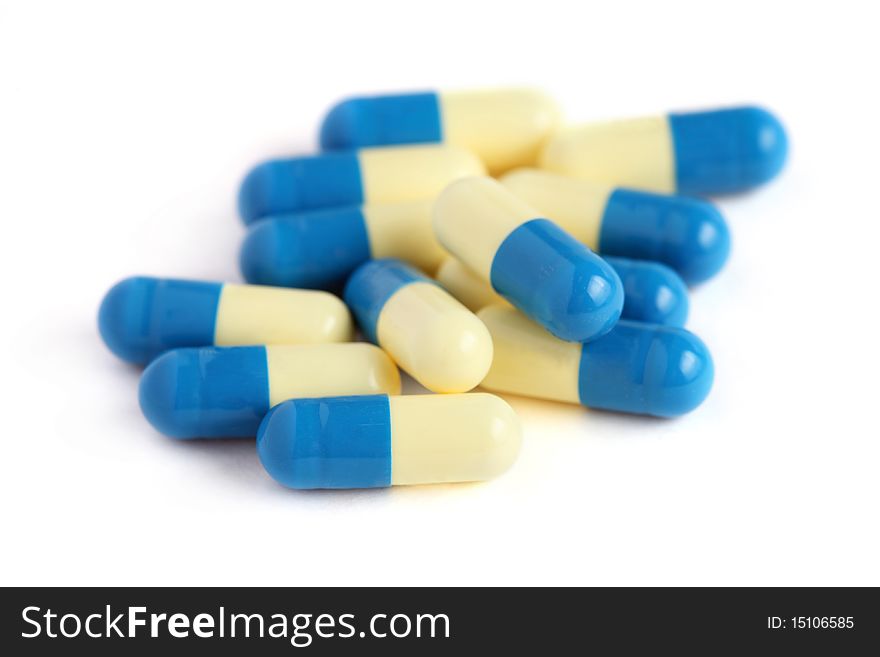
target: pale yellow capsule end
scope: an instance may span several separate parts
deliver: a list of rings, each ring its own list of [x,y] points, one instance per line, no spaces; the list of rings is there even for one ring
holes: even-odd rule
[[[301,344],[342,342],[352,339],[353,325],[349,311],[341,299],[327,292],[252,285],[225,284],[222,288],[216,316],[214,344],[220,346],[257,345],[264,344]]]
[[[494,356],[491,368],[481,385],[491,390],[565,402],[579,403],[579,373],[582,344],[560,340],[513,308],[490,306],[481,310],[478,315],[490,332],[494,345]]]
[[[478,157],[469,151],[454,146],[434,144],[410,146],[369,148],[358,151],[364,200],[366,205],[433,199],[452,181],[464,177],[485,174],[485,167]]]
[[[489,305],[495,305],[510,306],[509,302],[495,292],[490,285],[465,266],[458,260],[449,256],[440,266],[435,276],[436,280],[459,301],[472,311],[476,312]]]
[[[346,343],[342,344],[270,346],[266,347],[269,384],[270,405],[273,406],[288,399],[333,396],[379,394],[385,393],[391,395],[399,394],[401,389],[400,376],[396,366],[386,353],[374,345],[366,343]]]
[[[440,393],[465,392],[477,386],[483,378],[491,365],[493,352],[492,341],[487,329],[476,316],[436,284],[425,282],[415,282],[402,287],[390,297],[383,307],[377,323],[376,331],[379,344],[394,358],[398,365],[429,390]]]
[[[514,167],[534,165],[542,146],[560,123],[560,113],[557,103],[539,90],[519,88],[476,91],[448,92],[440,94],[440,110],[445,142],[465,147],[479,155],[491,175],[497,175]]]
[[[508,470],[518,458],[522,441],[522,429],[518,417],[508,404],[494,395],[483,393],[449,395],[415,395],[390,398],[392,442],[392,485],[478,481],[493,479]]]
[[[614,186],[633,187],[665,193],[675,193],[675,160],[671,133],[667,117],[659,116],[584,125],[562,130],[548,141],[539,158],[539,166],[547,170]]]
[[[536,169],[518,169],[503,176],[500,181],[508,190],[540,212],[543,216],[552,220],[578,240],[593,250],[598,250],[600,232],[605,209],[609,198],[614,188],[604,184],[574,178]]]
[[[536,210],[512,194],[494,179],[487,177],[468,177],[450,184],[437,199],[434,206],[434,231],[442,246],[487,282],[491,280],[492,262],[501,244],[513,230],[526,221],[540,216]]]
[[[362,211],[367,230],[371,254],[374,259],[395,258],[411,263],[425,271],[434,271],[445,257],[445,253],[434,235],[432,223],[433,199],[427,200],[363,206]]]

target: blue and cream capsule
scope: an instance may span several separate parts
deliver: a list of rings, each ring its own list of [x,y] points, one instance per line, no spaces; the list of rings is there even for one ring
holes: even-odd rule
[[[434,228],[441,245],[492,286],[496,292],[559,338],[580,342],[594,339],[609,331],[620,317],[624,300],[622,284],[614,270],[597,255],[491,178],[471,177],[454,182],[438,197],[434,209]]]
[[[240,252],[240,265],[244,278],[251,283],[292,287],[336,290],[341,288],[354,269],[370,259],[399,258],[423,270],[434,272],[444,257],[444,252],[434,236],[431,218],[432,201],[414,201],[405,203],[354,206],[270,217],[251,225]]]
[[[266,216],[320,209],[328,207],[400,202],[432,199],[450,182],[460,177],[485,173],[485,168],[476,156],[469,152],[449,145],[424,145],[366,149],[267,161],[257,166],[248,173],[241,186],[238,201],[241,218],[247,225]]]
[[[681,278],[671,269],[658,263],[608,257],[604,260],[613,268],[621,279],[624,290],[624,304],[620,319],[671,326],[684,326],[688,315],[689,303],[687,288]],[[436,272],[436,280],[457,299],[474,312],[490,305],[511,306],[508,302],[492,290],[491,286],[454,258],[449,257]]]
[[[353,330],[350,314],[342,301],[334,295],[324,292],[186,280],[133,277],[116,284],[105,296],[100,307],[98,321],[100,334],[110,350],[124,360],[138,364],[145,364],[167,350],[181,347],[344,342],[351,339]]]
[[[759,107],[736,107],[707,111],[676,113],[654,117],[613,121],[569,128],[561,131],[548,141],[539,158],[541,168],[610,185],[632,187],[662,192],[701,195],[725,194],[745,191],[770,181],[781,171],[787,158],[788,140],[783,126],[774,115]]]
[[[492,334],[495,351],[492,367],[481,385],[490,390],[584,405],[591,408],[664,417],[678,416],[697,408],[710,392],[714,376],[713,363],[708,349],[696,336],[682,328],[642,324],[623,320],[610,333],[595,341],[584,344],[566,342],[555,338],[513,308],[490,306],[477,313]]]
[[[466,394],[392,396],[384,395],[354,396],[291,400],[274,407],[260,425],[257,437],[257,452],[264,467],[275,480],[287,487],[300,489],[374,488],[403,485],[483,481],[495,478],[510,468],[518,457],[522,440],[522,431],[518,417],[507,403],[493,395],[482,393]]]
[[[601,254],[661,262],[676,270],[688,284],[700,283],[714,276],[725,265],[730,252],[730,234],[724,218],[714,205],[700,199],[614,187],[533,169],[521,169],[505,175],[501,180],[502,184],[524,201],[555,221],[575,238]]]
[[[344,297],[366,337],[383,348],[404,371],[429,390],[440,393],[465,392],[477,386],[488,371],[492,358],[492,341],[486,328],[477,317],[433,281],[401,261],[387,259],[371,261],[363,265],[353,273],[345,288]]]
[[[155,360],[145,369],[140,382],[139,395],[140,406],[146,418],[161,433],[180,439],[246,437],[254,437],[260,422],[271,407],[291,398],[355,394],[399,394],[400,378],[396,366],[381,349],[366,343],[339,344],[187,348],[170,351]]]
[[[532,89],[496,89],[492,90],[450,92],[425,92],[348,98],[333,106],[324,119],[320,135],[322,149],[328,150],[422,143],[446,143],[466,148],[479,156],[493,175],[517,166],[526,166],[535,163],[540,148],[556,128],[561,116],[556,103],[542,92]]]

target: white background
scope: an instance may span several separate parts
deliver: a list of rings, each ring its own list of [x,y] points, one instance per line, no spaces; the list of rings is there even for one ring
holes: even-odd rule
[[[877,17],[868,4],[739,2],[470,2],[247,2],[235,3],[4,2],[0,11],[0,242],[2,408],[0,581],[4,584],[309,584],[880,585],[880,433],[878,425],[878,156],[880,152]],[[114,358],[97,337],[96,312],[103,293],[117,280],[135,273],[238,281],[237,250],[244,233],[233,206],[239,179],[260,158],[311,151],[322,112],[341,96],[357,92],[534,84],[556,95],[572,122],[755,101],[775,110],[788,126],[792,146],[790,164],[779,179],[758,192],[720,202],[734,234],[733,257],[721,275],[693,292],[690,328],[708,342],[716,360],[716,384],[706,404],[687,417],[670,421],[621,416],[511,397],[527,432],[521,459],[508,474],[493,483],[356,492],[293,492],[279,487],[262,471],[251,441],[177,442],[157,434],[140,415],[136,395],[139,372]]]

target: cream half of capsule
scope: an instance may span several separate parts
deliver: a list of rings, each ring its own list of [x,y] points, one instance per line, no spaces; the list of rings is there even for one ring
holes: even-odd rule
[[[485,164],[490,174],[495,175],[518,166],[527,166],[537,162],[539,151],[559,123],[560,115],[557,105],[546,95],[533,89],[501,89],[480,91],[446,92],[439,94],[440,110],[444,140],[450,143],[464,147],[476,153]]]
[[[224,284],[220,295],[215,329],[214,344],[221,346],[257,344],[285,344],[335,342],[343,342],[351,339],[353,331],[350,315],[343,302],[334,295],[320,291],[283,289],[267,286]]]
[[[495,349],[492,366],[480,386],[488,389],[544,399],[574,403],[580,403],[578,384],[579,380],[581,344],[557,339],[514,309],[494,306],[488,306],[479,311],[478,315],[490,331]]]
[[[511,192],[519,198],[553,220],[576,239],[594,250],[598,250],[603,216],[610,197],[613,191],[613,187],[594,182],[581,180],[537,169],[519,169],[503,176],[499,181]]]
[[[299,397],[314,397],[347,394],[366,394],[380,392],[398,394],[401,388],[400,375],[390,358],[381,349],[367,343],[345,343],[329,345],[271,345],[266,347],[270,407],[288,399]]]
[[[441,393],[463,392],[477,387],[491,364],[493,351],[491,338],[479,319],[437,285],[425,282],[415,282],[401,288],[388,299],[379,316],[377,327],[378,344],[389,353],[398,365],[428,389]]]
[[[620,185],[670,193],[676,190],[674,149],[668,119],[664,116],[613,121],[570,127],[561,130],[548,141],[539,159],[539,166],[546,170],[614,186]]]
[[[389,398],[392,440],[392,485],[401,485],[491,480],[504,472],[515,462],[521,448],[522,431],[519,419],[507,403],[494,395],[483,393],[405,396]]]
[[[434,271],[446,255],[436,238],[433,231],[432,218],[434,199],[406,203],[380,204],[362,207],[362,212],[369,243],[370,256],[375,259],[392,258],[399,258],[411,263],[425,271]]]
[[[432,199],[452,180],[471,175],[478,175],[486,170],[483,164],[471,151],[453,147],[423,146],[410,146],[395,148],[371,148],[360,151],[358,157],[365,205]]]

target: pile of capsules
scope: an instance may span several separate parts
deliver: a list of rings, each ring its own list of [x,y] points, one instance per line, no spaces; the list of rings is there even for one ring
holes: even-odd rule
[[[292,488],[353,488],[490,479],[509,468],[519,453],[522,431],[515,411],[495,394],[467,392],[476,387],[626,413],[671,417],[691,411],[707,397],[714,375],[711,355],[701,340],[683,328],[688,312],[688,286],[705,281],[721,269],[730,251],[728,228],[715,206],[696,197],[745,191],[774,178],[786,160],[788,138],[776,117],[757,107],[738,107],[563,128],[554,102],[535,90],[515,89],[456,93],[428,93],[350,98],[327,113],[320,131],[322,154],[263,162],[248,173],[239,192],[239,211],[248,229],[239,260],[247,285],[137,277],[121,281],[106,294],[99,312],[99,330],[108,347],[123,360],[145,365],[138,394],[144,415],[161,433],[181,439],[255,436],[259,457],[271,477]],[[398,366],[433,394],[402,396]],[[355,342],[352,315],[367,342]]]

